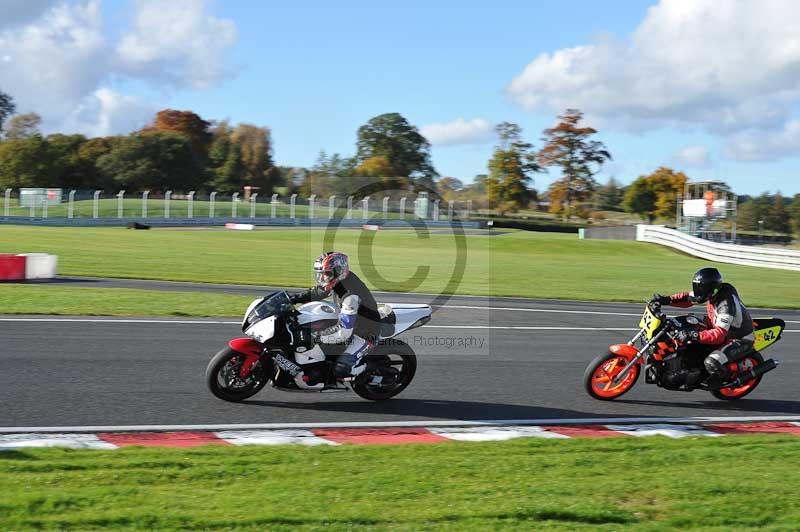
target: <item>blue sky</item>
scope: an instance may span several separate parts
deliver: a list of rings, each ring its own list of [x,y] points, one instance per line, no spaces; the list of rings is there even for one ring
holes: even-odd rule
[[[755,11],[745,2],[682,1],[568,2],[407,2],[392,5],[376,2],[281,2],[177,0],[168,5],[154,0],[10,0],[12,22],[0,27],[0,44],[10,50],[2,59],[10,68],[0,70],[0,88],[15,96],[23,112],[30,107],[44,115],[46,128],[100,134],[131,130],[162,107],[194,110],[205,118],[270,126],[278,165],[311,166],[319,151],[353,154],[356,128],[377,113],[399,112],[431,137],[434,164],[441,174],[468,181],[484,171],[494,143],[490,128],[501,120],[520,123],[528,140],[541,147],[541,133],[567,105],[582,108],[615,158],[597,177],[602,182],[612,175],[625,183],[664,164],[685,170],[692,179],[726,179],[740,194],[780,190],[786,194],[800,192],[796,151],[800,146],[800,121],[796,121],[799,52],[787,44],[798,29],[787,15],[792,3]],[[51,49],[60,49],[63,65],[51,76],[56,89],[63,83],[61,106],[34,99],[40,78],[22,65],[53,60]],[[57,39],[73,26],[81,36],[50,47],[46,38]],[[542,190],[558,173],[537,175],[535,186]],[[27,39],[32,45],[14,47]]]

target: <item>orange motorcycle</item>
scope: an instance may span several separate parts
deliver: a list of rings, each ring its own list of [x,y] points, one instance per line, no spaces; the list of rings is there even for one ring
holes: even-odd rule
[[[590,362],[584,373],[584,386],[589,395],[600,400],[613,400],[628,392],[638,380],[640,373],[645,373],[645,382],[670,390],[681,391],[705,390],[722,400],[736,400],[748,395],[758,386],[764,374],[776,368],[779,362],[772,359],[764,360],[760,352],[780,340],[786,322],[777,318],[759,318],[753,320],[755,341],[753,350],[740,360],[728,363],[725,377],[711,379],[703,364],[704,358],[712,351],[713,347],[691,342],[682,344],[676,337],[679,330],[687,328],[702,329],[702,321],[694,315],[671,317],[666,316],[657,302],[649,302],[639,323],[640,330],[627,344],[610,345],[608,353],[600,355]]]

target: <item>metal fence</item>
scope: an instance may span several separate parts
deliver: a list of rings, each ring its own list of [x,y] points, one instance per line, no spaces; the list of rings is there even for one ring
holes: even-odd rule
[[[65,220],[78,219],[138,219],[142,220],[163,219],[213,219],[226,218],[275,219],[279,218],[292,219],[400,220],[467,221],[472,214],[472,202],[447,201],[420,196],[395,197],[391,196],[343,197],[332,196],[324,197],[301,197],[297,194],[282,197],[277,194],[267,195],[234,193],[227,195],[213,191],[207,194],[167,192],[154,194],[149,191],[132,193],[122,190],[110,195],[100,190],[91,191],[72,189],[63,194],[60,188],[57,193],[48,194],[48,189],[36,189],[44,192],[37,195],[21,194],[20,190],[6,189],[3,196],[2,217],[13,222],[13,218],[39,219],[60,218]]]

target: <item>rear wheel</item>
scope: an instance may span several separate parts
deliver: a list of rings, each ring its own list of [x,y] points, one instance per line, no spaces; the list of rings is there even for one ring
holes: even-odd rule
[[[758,385],[761,381],[763,374],[758,377],[751,379],[741,386],[736,388],[728,387],[710,392],[717,398],[723,400],[737,400],[751,393]],[[759,352],[754,352],[738,362],[730,362],[727,367],[732,376],[740,372],[750,369],[764,362],[762,357]]]
[[[613,380],[629,362],[627,358],[611,353],[597,356],[586,368],[583,379],[586,392],[597,400],[612,400],[618,398],[631,389],[638,379],[641,367],[637,364],[632,367],[622,381],[615,385]]]
[[[227,347],[215,355],[209,363],[206,370],[206,382],[209,389],[215,396],[226,401],[239,402],[252,396],[262,389],[268,380],[267,373],[261,361],[257,361],[247,369],[245,355]]]
[[[365,359],[368,367],[364,372],[357,376],[353,383],[353,390],[361,397],[372,401],[386,400],[402,392],[411,382],[416,372],[417,360],[413,350],[407,344],[400,342],[393,342],[388,345],[378,345]]]

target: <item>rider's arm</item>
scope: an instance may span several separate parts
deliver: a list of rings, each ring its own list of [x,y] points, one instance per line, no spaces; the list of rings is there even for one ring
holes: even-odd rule
[[[324,330],[319,333],[319,342],[326,344],[338,344],[347,341],[353,334],[354,329],[360,304],[360,298],[356,295],[351,294],[344,298],[342,302],[342,306],[337,324]]]
[[[304,291],[290,295],[290,299],[292,303],[307,303],[313,301],[319,301],[324,299],[329,296],[330,292],[324,290],[317,286],[316,286]]]
[[[681,292],[668,296],[670,300],[669,305],[674,307],[687,308],[692,306],[693,304],[691,301],[691,292]]]
[[[731,312],[731,305],[726,301],[722,301],[716,309],[713,322],[708,329],[700,332],[699,337],[699,343],[709,345],[718,345],[724,343],[727,339],[730,328],[733,321],[733,316]],[[710,322],[710,316],[707,316],[706,323]]]

